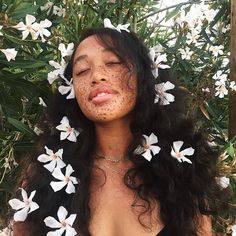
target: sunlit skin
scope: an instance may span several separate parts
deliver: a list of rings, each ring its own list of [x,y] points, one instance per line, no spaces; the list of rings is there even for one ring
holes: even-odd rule
[[[106,122],[123,118],[126,118],[134,108],[136,97],[136,77],[133,73],[129,78],[130,74],[128,70],[120,61],[114,53],[104,48],[95,36],[91,36],[82,41],[76,51],[74,59],[73,76],[73,81],[76,97],[82,111],[88,118],[96,123]],[[97,89],[101,88],[101,93],[103,88],[112,90],[112,94],[108,95],[107,100],[103,101],[94,101],[89,98],[90,93]]]
[[[132,117],[132,111],[135,105],[137,93],[137,81],[135,72],[129,78],[127,68],[123,65],[119,63],[117,56],[104,48],[95,36],[90,36],[81,42],[75,53],[73,69],[73,82],[77,101],[83,113],[95,123],[96,137],[95,152],[117,159],[124,159],[128,145],[133,138],[129,127]],[[160,219],[159,208],[158,202],[152,202],[153,212],[149,215],[147,214],[142,217],[142,221],[151,228],[149,230],[145,229],[138,221],[138,216],[143,207],[132,207],[134,196],[134,192],[125,186],[123,180],[123,176],[111,170],[125,170],[133,164],[129,161],[125,161],[114,164],[102,159],[95,161],[95,166],[98,166],[106,172],[106,183],[101,187],[104,182],[100,172],[96,168],[92,175],[92,180],[90,188],[91,194],[89,205],[91,210],[91,218],[89,228],[92,235],[101,236],[155,236],[164,226]],[[211,229],[211,224],[209,218],[200,216],[199,236],[212,236]],[[31,236],[28,226],[21,222],[13,224],[14,236]],[[145,204],[140,198],[136,204]],[[96,96],[99,92],[101,96]]]

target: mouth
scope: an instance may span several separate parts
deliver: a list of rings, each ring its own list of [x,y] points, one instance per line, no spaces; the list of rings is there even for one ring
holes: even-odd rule
[[[116,94],[117,94],[117,91],[114,90],[109,87],[105,86],[101,86],[103,87],[99,87],[91,91],[89,95],[89,100],[90,100],[95,104],[100,104],[109,100]]]

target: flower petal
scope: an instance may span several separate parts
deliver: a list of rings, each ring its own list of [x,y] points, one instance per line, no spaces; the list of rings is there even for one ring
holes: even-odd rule
[[[148,138],[147,144],[150,145],[154,144],[158,142],[158,139],[156,135],[152,133],[151,134]]]
[[[174,142],[173,143],[173,147],[175,152],[179,152],[179,151],[182,146],[184,142],[182,141],[176,141]]]
[[[44,219],[45,225],[51,228],[60,228],[61,227],[61,223],[54,219],[54,218],[50,216],[48,217],[47,217]]]
[[[60,221],[60,222],[65,220],[67,215],[68,215],[68,213],[66,209],[62,206],[60,206],[57,213],[58,218]]]
[[[49,161],[51,161],[51,160],[50,156],[49,156],[45,154],[40,154],[42,155],[38,156],[37,160],[41,162],[45,163]]]
[[[70,176],[74,171],[71,165],[69,163],[66,168],[65,176]]]
[[[29,209],[29,207],[26,207],[22,209],[23,210],[18,211],[15,213],[13,219],[14,217],[14,221],[25,221],[25,220],[27,217]]]
[[[65,176],[63,174],[60,168],[55,168],[55,169],[52,174],[55,179],[56,177],[56,179],[64,181]]]
[[[69,141],[76,142],[77,140],[76,136],[75,136],[74,132],[71,132],[67,138]]]
[[[161,149],[159,146],[152,146],[154,145],[150,146],[150,150],[152,151],[153,155],[155,155],[159,153]]]
[[[193,155],[195,150],[191,147],[190,147],[186,149],[184,149],[184,150],[180,152],[183,156],[187,155],[188,156]]]
[[[51,172],[53,172],[55,168],[56,164],[56,162],[57,161],[53,160],[49,163],[44,165],[45,168]]]
[[[14,198],[14,199],[9,200],[8,204],[9,202],[9,205],[13,208],[11,209],[17,210],[21,209],[25,207],[25,203],[24,202],[19,200],[19,199]]]
[[[69,133],[67,132],[61,132],[60,135],[60,140],[65,140],[69,135]],[[71,140],[70,139],[70,141],[71,141]]]
[[[191,160],[187,159],[189,158],[183,157],[181,158],[183,162],[187,162],[191,164],[192,164]]]
[[[75,193],[75,186],[71,183],[73,182],[69,181],[66,188],[66,191],[68,194]]]
[[[29,210],[28,214],[38,209],[39,207],[39,206],[36,202],[32,202],[30,205],[30,212]]]
[[[150,150],[148,150],[150,149],[146,150],[146,152],[141,155],[147,160],[149,161],[153,158],[152,157]]]
[[[66,230],[65,236],[73,236],[77,234],[74,228],[68,226]]]
[[[75,220],[77,215],[76,214],[72,214],[64,221],[71,226],[72,226]]]
[[[66,184],[67,183],[63,181],[59,181],[57,182],[54,181],[50,182],[51,187],[53,188],[54,192],[56,192],[62,189]]]

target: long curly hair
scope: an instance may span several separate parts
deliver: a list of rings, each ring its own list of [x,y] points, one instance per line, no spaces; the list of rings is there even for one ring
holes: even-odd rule
[[[130,129],[133,135],[133,139],[128,148],[127,155],[133,165],[126,173],[124,177],[124,184],[135,192],[137,197],[147,202],[144,211],[140,213],[138,220],[143,227],[147,227],[141,220],[142,214],[151,212],[151,201],[157,201],[160,205],[160,217],[164,225],[170,226],[170,235],[181,236],[197,236],[197,219],[200,214],[212,214],[215,210],[215,194],[218,189],[215,180],[217,173],[216,165],[217,159],[217,153],[208,145],[207,138],[201,130],[196,130],[193,120],[186,118],[183,103],[183,92],[176,86],[171,92],[175,97],[175,101],[166,107],[158,103],[154,103],[155,95],[155,84],[171,80],[170,71],[160,69],[158,79],[152,75],[153,63],[148,55],[149,51],[143,43],[134,33],[123,32],[105,28],[87,29],[82,36],[80,42],[90,36],[95,35],[102,44],[114,52],[121,61],[130,70],[134,69],[137,76],[137,85],[138,89],[135,107],[132,112],[132,118]],[[89,225],[91,214],[89,206],[91,175],[94,162],[95,134],[94,123],[84,115],[75,99],[68,99],[58,93],[53,96],[40,125],[43,132],[37,142],[37,148],[30,155],[26,162],[26,166],[23,170],[19,185],[29,192],[36,190],[35,201],[39,204],[40,209],[30,213],[24,223],[27,227],[31,235],[45,235],[50,229],[44,225],[44,219],[48,216],[56,217],[59,206],[64,206],[69,212],[77,214],[76,230],[82,235],[90,236]],[[54,192],[49,184],[53,179],[52,174],[41,165],[37,160],[38,155],[44,153],[44,145],[56,152],[60,148],[64,148],[63,161],[67,164],[71,164],[75,171],[74,175],[79,179],[75,194],[68,194],[64,191]],[[138,145],[143,145],[143,134],[149,135],[152,133],[158,136],[158,141],[161,151],[149,162],[134,152]],[[68,140],[60,141],[60,133],[55,127],[59,124],[63,116],[67,116],[72,127],[83,130],[79,136],[76,143],[69,142]],[[184,162],[180,163],[170,155],[173,142],[179,140],[184,141],[184,147],[192,146],[195,150],[194,155],[190,157],[192,164]],[[63,75],[68,79],[72,78],[74,53]],[[136,180],[141,178],[141,182]]]

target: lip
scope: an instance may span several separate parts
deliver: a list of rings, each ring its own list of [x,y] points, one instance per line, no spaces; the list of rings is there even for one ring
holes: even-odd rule
[[[108,86],[103,86],[105,85],[97,87],[96,88],[92,90],[89,94],[89,101],[90,99],[93,103],[98,104],[106,101],[113,97],[113,95],[117,94],[118,93],[117,91],[112,89]],[[96,96],[101,93],[105,93],[105,95],[100,96]]]

